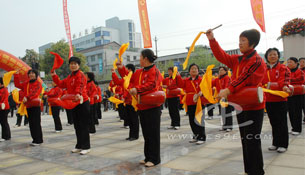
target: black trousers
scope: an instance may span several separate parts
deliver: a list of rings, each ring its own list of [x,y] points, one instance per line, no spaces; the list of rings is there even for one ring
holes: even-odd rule
[[[232,125],[233,125],[232,109],[234,107],[230,105],[226,106],[228,107],[222,108],[220,105],[221,109],[221,114],[223,123],[223,127],[221,128],[226,129],[233,129]]]
[[[102,119],[102,115],[101,106],[101,102],[98,102],[97,105],[97,117],[98,119]]]
[[[129,126],[129,122],[130,122],[128,117],[126,117],[126,111],[125,107],[123,103],[122,103],[118,105],[118,111],[120,119],[120,120],[124,120],[124,126]]]
[[[40,107],[34,107],[30,108],[27,108],[28,117],[29,123],[30,132],[33,140],[32,143],[36,143],[38,144],[43,143],[43,137],[41,125],[41,111]]]
[[[126,117],[129,122],[129,127],[130,129],[129,134],[129,138],[134,138],[138,139],[139,137],[139,122],[138,113],[137,113],[132,105],[128,105],[128,103],[125,108],[126,113]]]
[[[194,138],[198,140],[205,141],[206,141],[206,138],[205,129],[204,125],[200,125],[195,122],[196,119],[195,118],[196,105],[189,105],[187,106],[188,111],[189,121],[192,131],[194,135]],[[202,122],[204,122],[204,114],[205,116],[204,111],[205,107],[203,106],[202,105],[203,113]]]
[[[302,108],[304,116],[303,121],[304,123],[305,121],[305,95],[303,95],[303,107]]]
[[[10,107],[11,118],[12,117],[14,116],[14,110],[17,108],[14,106],[12,107]]]
[[[90,104],[90,108],[89,111],[90,109],[89,116],[89,133],[96,133],[95,122],[94,124],[95,120],[95,114],[94,114],[95,112],[94,105]]]
[[[77,139],[77,143],[75,147],[77,149],[90,149],[90,145],[89,126],[90,110],[90,106],[89,101],[87,101],[82,104],[80,104],[73,109],[72,108],[73,115],[72,113],[73,118],[75,131]]]
[[[66,111],[67,118],[68,124],[73,124],[74,123],[73,120],[73,113],[71,109],[65,109]]]
[[[239,126],[240,133],[242,145],[243,153],[244,168],[246,173],[248,173],[248,175],[260,175],[264,174],[263,165],[264,167],[261,145],[261,141],[260,137],[263,121],[264,109],[260,109],[262,110],[244,111],[240,112],[242,113],[237,114],[237,119]]]
[[[296,96],[288,97],[288,109],[290,122],[292,127],[292,131],[297,132],[302,132],[302,107],[304,99],[303,100],[303,95],[294,95]]]
[[[60,118],[60,111],[61,107],[59,106],[52,106],[51,109],[54,122],[55,128],[56,131],[60,131],[62,130],[62,126]]]
[[[11,110],[0,110],[0,121],[2,133],[2,139],[9,140],[11,139],[11,136],[10,127],[8,123],[8,115],[10,111]]]
[[[21,126],[21,124],[23,116],[21,116],[21,115],[17,113],[16,115],[17,117],[16,125]],[[28,119],[25,115],[24,117],[24,125],[27,125],[28,123]]]
[[[273,138],[272,145],[277,147],[281,147],[288,148],[289,138],[288,132],[287,115],[287,102],[285,101],[281,101],[283,102],[266,102],[266,108],[270,123],[272,127],[272,134]]]
[[[144,148],[145,162],[149,161],[155,164],[156,165],[160,163],[161,162],[160,153],[160,132],[161,112],[161,108],[159,107],[155,107],[157,108],[153,108],[139,111],[140,121],[142,129],[142,131],[145,143],[144,144]]]
[[[94,120],[94,124],[99,125],[99,123],[97,113],[97,103],[94,103],[93,106],[93,110]]]
[[[173,98],[169,98],[167,99],[168,105],[169,113],[171,120],[171,126],[180,126],[180,116],[179,109],[180,99],[179,97],[175,97]]]
[[[207,110],[208,114],[209,117],[213,117],[214,116],[213,112],[215,108],[215,105],[213,104],[206,104],[207,109],[208,111]]]

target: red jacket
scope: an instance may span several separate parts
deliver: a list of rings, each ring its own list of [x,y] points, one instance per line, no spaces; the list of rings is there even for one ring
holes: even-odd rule
[[[167,88],[165,89],[170,90],[176,89],[178,88],[177,81],[177,77],[174,81],[174,79],[171,78],[173,77],[168,77],[164,79],[163,78],[162,84],[167,86]],[[181,96],[179,94],[177,95],[167,95],[169,94],[165,95],[168,97],[166,98],[173,98]]]
[[[61,97],[63,93],[62,89],[56,86],[57,87],[52,88],[50,91],[45,93],[46,96],[47,94],[48,98],[60,98]]]
[[[268,83],[269,82],[277,82],[279,86],[279,89],[272,89],[274,90],[278,90],[282,91],[282,90],[284,86],[288,86],[290,83],[290,71],[285,65],[281,64],[279,62],[271,68],[268,64],[267,66],[267,70],[264,77],[263,83],[264,85]],[[266,97],[266,102],[276,102],[287,101],[287,98],[283,98],[279,96],[273,95],[269,93],[265,93]]]
[[[97,86],[97,94],[99,98],[98,99],[96,102],[98,103],[102,102],[101,88],[97,85],[96,88]]]
[[[132,99],[129,93],[127,91],[126,96],[126,98],[124,95],[126,90],[124,88],[124,79],[119,79],[119,77],[115,74],[117,73],[112,73],[112,80],[114,84],[115,85],[117,86],[116,91],[115,89],[117,95],[121,98],[119,99],[123,99],[124,98],[126,104],[131,104]]]
[[[300,69],[296,68],[294,69],[290,69],[291,73],[291,79],[290,81],[291,85],[300,85],[304,84],[304,72]]]
[[[218,94],[222,88],[223,89],[230,87],[228,86],[230,86],[230,82],[231,80],[229,76],[228,75],[224,75],[222,76],[217,78],[213,80],[212,81],[212,86],[215,87],[216,87]]]
[[[9,94],[7,88],[5,87],[1,87],[0,90],[0,110],[2,110],[2,102],[3,103],[5,104],[5,108],[3,110],[9,110],[10,108],[8,101]],[[4,117],[2,116],[0,116],[0,117]]]
[[[28,100],[32,100],[36,98],[38,98],[42,91],[42,87],[41,83],[37,80],[36,80],[32,82],[31,83],[28,79],[26,82],[20,83],[19,74],[15,74],[14,77],[14,83],[17,88],[21,89],[24,93],[24,97],[28,98],[26,99]]]
[[[90,81],[90,83],[88,80],[87,84],[86,89],[87,87],[87,94],[90,99],[90,105],[93,105],[95,102],[95,97],[97,94],[97,89],[95,84],[94,81]]]
[[[151,66],[136,70],[134,74],[132,75],[128,89],[135,88],[136,88],[138,95],[144,95],[153,92],[158,91],[160,88],[162,80],[162,77],[160,71],[155,67],[157,66],[153,65]],[[161,105],[149,105],[137,104],[138,110],[145,110],[153,108],[160,106]],[[128,91],[125,91],[124,97],[127,96]]]
[[[217,60],[226,65],[232,70],[231,84],[228,88],[231,93],[236,93],[240,89],[247,86],[260,86],[265,74],[266,70],[266,66],[263,59],[257,54],[255,50],[251,50],[243,55],[230,55],[225,52],[219,45],[217,41],[214,39],[209,41],[211,49],[213,53]],[[265,108],[265,100],[263,103],[256,105],[245,105],[241,106],[245,111],[252,110],[259,110]]]
[[[86,87],[87,81],[85,76],[83,72],[78,70],[79,71],[73,72],[68,76],[68,77],[63,80],[60,80],[58,76],[59,75],[56,75],[52,76],[53,81],[57,84],[58,87],[62,88],[66,88],[68,94],[72,94],[76,95],[78,94],[82,96],[83,98],[83,102],[87,101],[88,99],[87,91]]]
[[[202,77],[198,76],[197,76],[193,81],[191,77],[183,79],[182,79],[180,75],[177,75],[176,80],[177,78],[177,83],[178,87],[183,88],[186,94],[186,103],[188,106],[191,105],[196,105],[196,104],[193,100],[193,96],[201,91],[199,86],[202,79]]]

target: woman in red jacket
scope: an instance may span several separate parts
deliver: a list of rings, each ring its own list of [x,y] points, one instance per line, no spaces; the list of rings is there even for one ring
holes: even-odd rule
[[[49,104],[51,108],[53,118],[55,127],[55,132],[58,133],[62,131],[62,124],[60,118],[60,111],[61,107],[59,105],[55,105],[51,103],[49,103]],[[62,95],[62,89],[57,86],[56,85],[53,81],[52,83],[53,87],[50,91],[45,93],[45,98],[60,98]]]
[[[21,83],[20,80],[19,75],[19,71],[15,74],[14,75],[14,82],[16,87],[20,89],[25,93],[24,96],[23,101],[26,105],[27,109],[29,124],[31,135],[33,139],[31,146],[39,146],[42,142],[43,144],[43,137],[41,125],[41,109],[40,104],[37,104],[31,105],[36,99],[36,101],[40,100],[39,97],[42,91],[42,87],[41,83],[37,80],[38,76],[38,71],[32,69],[28,71],[28,75],[29,79],[25,82]]]
[[[89,98],[90,105],[89,124],[89,133],[93,135],[94,134],[96,133],[95,123],[96,113],[96,109],[94,104],[95,100],[94,101],[96,94],[97,96],[97,89],[94,82],[94,73],[90,72],[86,72],[85,74],[87,81],[87,86],[86,84],[88,98]]]
[[[8,118],[8,114],[10,110],[10,107],[8,101],[9,94],[7,89],[5,86],[4,88],[3,79],[4,78],[0,77],[0,122],[2,130],[2,136],[0,140],[0,142],[11,139],[11,134],[10,129],[7,118]]]
[[[163,88],[167,88],[167,93],[166,97],[168,102],[168,107],[169,113],[171,120],[171,125],[167,128],[169,129],[173,129],[178,130],[180,127],[180,115],[179,110],[180,98],[180,94],[171,95],[168,93],[172,90],[176,90],[178,88],[177,83],[177,79],[173,79],[172,75],[173,73],[173,67],[169,67],[168,70],[169,77],[166,78],[162,80]]]
[[[221,48],[215,39],[212,30],[208,30],[206,34],[212,51],[217,60],[226,65],[232,70],[232,80],[230,86],[220,91],[219,98],[226,98],[231,93],[237,93],[242,88],[246,88],[249,86],[260,86],[265,74],[266,66],[263,60],[254,49],[258,45],[260,38],[260,32],[254,29],[242,31],[239,37],[239,48],[242,55],[229,55]],[[243,151],[244,166],[245,172],[249,175],[259,175],[264,174],[263,166],[263,160],[260,137],[263,121],[265,102],[259,104],[241,105],[243,111],[236,115],[239,126]],[[245,122],[249,122],[250,124],[245,125]]]
[[[303,100],[303,95],[294,95],[290,97],[288,97],[288,110],[290,121],[292,128],[291,132],[289,132],[293,135],[299,135],[302,131],[302,110]],[[290,57],[287,61],[287,67],[290,69],[291,73],[291,77],[290,84],[293,85],[303,85],[304,83],[304,72],[298,68],[298,59],[294,57]]]
[[[75,131],[77,139],[77,143],[74,149],[70,151],[73,153],[80,153],[82,156],[90,152],[90,147],[89,124],[89,118],[88,114],[90,113],[90,106],[88,98],[86,86],[87,80],[83,72],[79,70],[81,62],[79,58],[74,56],[69,59],[69,67],[72,73],[68,77],[61,81],[58,76],[55,72],[51,73],[53,81],[61,88],[67,88],[67,94],[71,94],[75,95],[74,101],[84,101],[72,109],[72,113],[74,124]]]
[[[199,86],[202,79],[203,78],[199,76],[199,66],[194,63],[189,66],[188,72],[189,70],[190,77],[185,79],[182,79],[180,75],[178,74],[176,78],[177,78],[177,83],[178,87],[183,88],[185,92],[186,97],[187,113],[188,113],[190,126],[193,133],[193,138],[188,142],[193,143],[195,143],[199,145],[204,144],[206,140],[205,128],[203,124],[196,123],[195,119],[196,105],[198,96],[202,96],[202,93]],[[202,100],[202,107],[203,111],[204,111],[204,106]],[[195,97],[196,102],[195,100],[194,102],[194,97],[196,94],[197,98]],[[203,115],[206,113],[204,112],[203,112]],[[204,120],[204,116],[202,117]]]
[[[272,127],[272,134],[273,138],[272,145],[268,149],[271,151],[276,151],[282,153],[286,151],[288,147],[289,138],[288,136],[287,113],[287,98],[284,98],[267,93],[266,94],[266,108],[270,123]],[[290,82],[290,70],[284,65],[279,62],[280,54],[279,50],[276,48],[271,48],[266,51],[265,56],[267,63],[267,70],[263,82],[264,85],[268,83],[278,83],[278,89],[272,89],[274,90],[285,91],[289,93],[290,91],[288,87]]]
[[[212,86],[216,87],[217,92],[220,92],[220,90],[224,89],[229,87],[231,80],[229,76],[228,75],[228,68],[224,66],[220,66],[219,69],[219,76],[215,79],[212,82]],[[232,131],[232,114],[233,106],[229,105],[227,107],[223,108],[219,105],[222,118],[223,124],[223,125],[220,130],[223,131],[229,132]]]
[[[142,164],[145,164],[145,166],[150,167],[154,166],[160,163],[160,130],[161,114],[161,110],[160,105],[155,105],[137,104],[138,109],[138,113],[140,117],[140,121],[143,135],[145,143],[144,144],[144,151],[145,159],[139,162]],[[154,54],[152,50],[148,49],[141,50],[140,61],[140,66],[144,68],[138,69],[132,76],[130,80],[129,89],[129,93],[132,95],[139,95],[141,96],[149,93],[154,92],[159,90],[161,86],[162,78],[160,71],[155,67],[154,61],[158,58]]]

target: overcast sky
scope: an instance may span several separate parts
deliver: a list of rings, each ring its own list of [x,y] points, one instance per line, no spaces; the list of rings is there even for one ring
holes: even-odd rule
[[[164,55],[185,52],[185,47],[189,46],[199,32],[223,24],[223,26],[214,32],[216,38],[224,49],[233,49],[238,48],[238,36],[244,30],[252,28],[260,29],[254,21],[249,0],[147,0],[149,18],[152,37],[158,36],[158,56]],[[38,47],[50,42],[56,42],[61,39],[66,38],[63,17],[62,0],[0,0],[0,49],[8,52],[16,56],[25,56],[25,49],[35,49],[38,53]],[[141,31],[138,11],[137,0],[68,0],[68,9],[72,34],[84,33],[85,29],[91,30],[92,26],[105,26],[105,20],[116,16],[122,19],[132,19],[135,23],[137,32]],[[263,0],[264,7],[266,28],[266,34],[262,33],[261,41],[257,48],[258,52],[264,52],[270,47],[277,47],[282,50],[282,41],[275,40],[280,34],[281,27],[289,20],[297,17],[301,18],[305,18],[305,0]],[[198,42],[198,44],[208,44],[208,41],[204,35]]]

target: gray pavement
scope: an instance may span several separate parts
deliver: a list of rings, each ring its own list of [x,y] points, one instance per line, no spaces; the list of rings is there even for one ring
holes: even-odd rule
[[[12,137],[11,141],[0,142],[0,175],[16,175],[39,174],[47,175],[52,174],[56,175],[65,174],[71,175],[78,174],[83,174],[87,175],[96,174],[137,174],[152,175],[159,174],[166,175],[173,174],[177,175],[184,174],[223,175],[235,175],[243,172],[243,165],[241,145],[238,128],[235,126],[232,132],[228,132],[219,131],[220,125],[220,118],[215,116],[213,120],[206,120],[207,143],[200,145],[192,144],[188,142],[192,135],[187,116],[185,116],[185,112],[181,110],[181,128],[178,130],[170,130],[166,128],[170,125],[170,120],[167,109],[163,109],[161,120],[161,164],[150,168],[146,168],[138,162],[144,158],[143,153],[144,141],[140,130],[140,139],[133,141],[126,141],[125,139],[128,135],[129,130],[122,128],[123,122],[119,122],[117,117],[118,113],[114,111],[103,112],[103,119],[100,121],[100,125],[96,127],[97,131],[95,135],[91,136],[91,152],[86,155],[73,154],[69,151],[74,148],[76,140],[73,126],[66,126],[67,121],[65,113],[61,113],[61,118],[63,126],[63,132],[59,133],[54,133],[54,126],[52,116],[46,115],[42,116],[42,125],[44,142],[41,146],[33,147],[28,145],[32,141],[28,127],[23,127],[14,128],[16,117],[8,119],[11,127]],[[305,175],[305,136],[304,132],[298,136],[289,135],[290,139],[290,144],[287,152],[283,153],[272,152],[268,151],[268,147],[272,143],[271,128],[267,115],[264,119],[262,135],[262,145],[266,175]],[[218,113],[216,109],[213,113]]]

